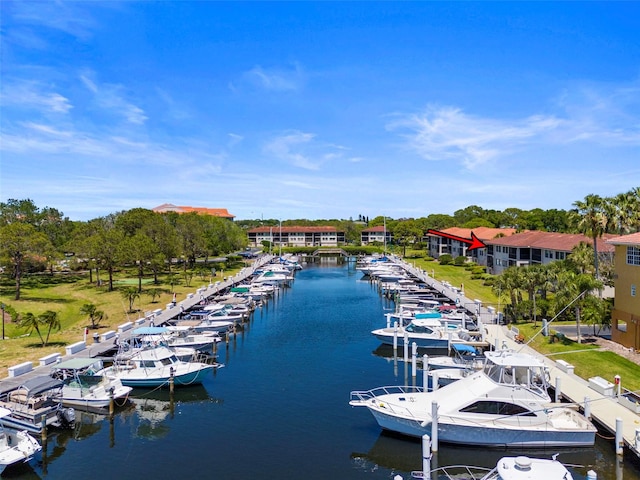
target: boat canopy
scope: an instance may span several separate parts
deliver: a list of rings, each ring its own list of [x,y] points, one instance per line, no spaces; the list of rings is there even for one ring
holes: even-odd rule
[[[101,360],[94,358],[81,358],[73,358],[56,364],[51,367],[55,370],[83,370],[97,363],[101,363]]]
[[[476,354],[478,353],[475,347],[465,344],[453,343],[452,346],[453,349],[462,354]]]
[[[18,388],[26,391],[28,396],[32,396],[54,389],[63,387],[63,382],[57,379],[47,376],[39,376],[27,380]]]
[[[416,319],[440,318],[442,318],[442,315],[438,312],[434,311],[432,312],[424,312],[416,313],[415,316]]]
[[[250,289],[250,287],[234,287],[229,290],[233,293],[248,293]]]

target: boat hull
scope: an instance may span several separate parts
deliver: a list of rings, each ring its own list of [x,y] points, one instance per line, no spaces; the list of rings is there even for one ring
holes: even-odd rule
[[[169,376],[157,377],[152,377],[132,376],[123,375],[118,377],[123,385],[135,388],[138,387],[158,387],[169,386],[170,378]],[[180,374],[175,374],[173,378],[174,382],[174,385],[194,385],[201,384],[205,377],[212,371],[214,367],[210,365],[208,365],[201,368]]]
[[[595,431],[581,431],[577,430],[561,431],[551,431],[544,428],[536,429],[512,427],[506,429],[504,424],[497,428],[493,428],[486,423],[477,425],[449,423],[446,419],[440,419],[438,425],[438,439],[443,442],[452,444],[499,447],[563,447],[592,446],[595,441]],[[413,437],[419,437],[432,434],[432,425],[430,420],[424,421],[414,418],[407,418],[390,415],[378,409],[369,408],[380,427],[387,430]]]
[[[408,339],[410,346],[415,342],[418,348],[437,349],[447,349],[449,344],[448,339],[444,338],[410,337]],[[383,331],[373,331],[373,335],[384,344],[393,345],[394,341],[394,335]],[[397,341],[399,346],[403,345],[404,337],[398,334]]]

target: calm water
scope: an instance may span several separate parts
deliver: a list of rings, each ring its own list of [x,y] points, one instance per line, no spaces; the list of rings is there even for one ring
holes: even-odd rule
[[[351,266],[310,266],[298,272],[294,284],[255,313],[242,334],[226,348],[219,348],[219,360],[227,365],[205,381],[202,386],[176,389],[175,402],[170,404],[168,392],[135,391],[134,405],[120,410],[111,424],[104,416],[83,415],[75,431],[51,436],[45,453],[29,465],[6,471],[2,478],[99,479],[170,478],[263,479],[389,479],[400,473],[407,480],[410,471],[421,469],[421,442],[383,435],[368,410],[349,407],[349,391],[405,383],[405,367],[384,356],[389,354],[369,333],[384,324],[384,310],[393,307]],[[567,463],[592,465],[602,479],[640,479],[640,468],[635,464],[616,465],[612,442],[598,441],[597,447],[562,453],[560,459]],[[437,460],[440,465],[467,463],[492,467],[501,455],[523,453],[456,448],[441,445]],[[554,451],[535,452],[548,458]]]

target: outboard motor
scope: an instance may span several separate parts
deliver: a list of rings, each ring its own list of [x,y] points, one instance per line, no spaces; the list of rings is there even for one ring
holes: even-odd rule
[[[58,410],[57,415],[59,422],[63,428],[73,428],[75,424],[75,410],[70,407],[66,408],[62,408]]]

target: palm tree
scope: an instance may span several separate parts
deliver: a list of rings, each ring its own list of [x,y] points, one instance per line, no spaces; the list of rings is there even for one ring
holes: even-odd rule
[[[128,300],[129,304],[129,308],[128,312],[133,312],[133,305],[136,299],[140,298],[140,293],[136,287],[126,287],[121,289],[121,293],[122,297]]]
[[[571,253],[567,259],[567,263],[575,268],[580,273],[590,273],[592,272],[591,268],[594,264],[593,251],[590,245],[586,242],[581,242],[573,247]]]
[[[80,310],[80,313],[88,316],[91,322],[91,329],[97,329],[100,321],[107,317],[106,316],[103,311],[97,309],[96,305],[91,303],[87,303],[82,306]]]
[[[46,339],[44,345],[48,344],[50,333],[53,328],[56,328],[59,332],[61,329],[61,323],[57,312],[49,310],[42,314],[38,317],[41,323],[48,326],[48,329]]]
[[[32,312],[26,312],[21,318],[19,325],[23,328],[27,328],[30,335],[33,330],[36,331],[44,347],[45,343],[40,330],[41,320],[38,316],[37,318]]]
[[[521,272],[520,268],[514,266],[508,268],[497,277],[492,289],[499,296],[505,294],[509,295],[510,301],[510,306],[506,306],[505,310],[511,318],[511,320],[515,323],[519,304],[522,299],[522,295],[520,291],[522,287]]]
[[[578,230],[582,233],[590,237],[593,241],[594,257],[595,277],[599,279],[597,239],[601,237],[606,231],[607,219],[605,213],[605,201],[599,196],[594,194],[590,194],[586,196],[584,201],[577,201],[573,204],[576,208],[573,216]]]

